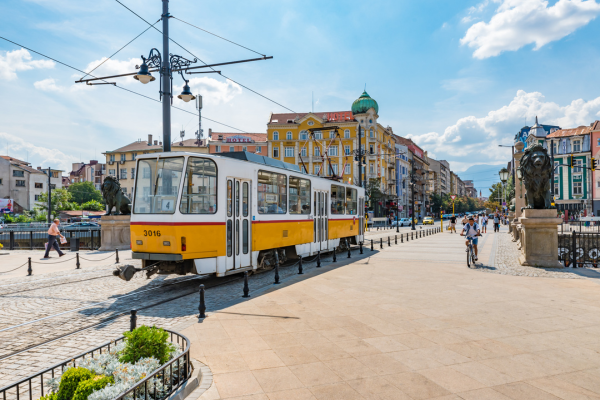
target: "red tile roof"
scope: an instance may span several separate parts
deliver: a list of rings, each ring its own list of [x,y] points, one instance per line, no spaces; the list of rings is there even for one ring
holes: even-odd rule
[[[555,131],[552,133],[546,136],[546,138],[554,138],[574,136],[588,134],[592,131],[592,127],[590,126],[580,126],[576,128],[566,129],[562,129]]]
[[[598,120],[595,121],[595,122],[591,124],[592,126],[592,130],[595,131],[600,131],[600,121]]]
[[[293,120],[297,118],[300,119],[310,113],[306,112],[304,113],[290,113],[272,114],[268,124],[280,124],[295,123],[293,122],[288,122],[288,120]],[[346,111],[341,111],[321,112],[317,112],[311,113],[320,118],[323,118],[324,115],[333,114],[339,114],[351,112],[348,110]]]

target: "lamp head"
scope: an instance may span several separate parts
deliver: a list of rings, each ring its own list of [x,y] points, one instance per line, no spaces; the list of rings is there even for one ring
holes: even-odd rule
[[[140,67],[140,68],[138,72],[133,78],[137,80],[144,84],[146,84],[150,82],[155,80],[155,77],[152,76],[148,69],[148,67],[145,61],[144,61]]]
[[[186,80],[186,84],[184,85],[182,93],[179,96],[178,94],[178,98],[182,100],[187,103],[188,102],[195,99],[196,98],[192,93],[188,84]]]

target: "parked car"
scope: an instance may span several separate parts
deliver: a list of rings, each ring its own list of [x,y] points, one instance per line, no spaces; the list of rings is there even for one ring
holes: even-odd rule
[[[423,225],[434,225],[434,221],[433,217],[425,217],[423,220]]]
[[[87,221],[85,222],[77,222],[67,225],[63,226],[63,230],[68,231],[84,230],[92,228],[98,228],[101,226],[95,222],[91,222]]]
[[[401,218],[397,220],[399,221],[392,221],[392,227],[396,227],[397,225],[401,227],[406,226],[410,226],[411,222],[410,223],[410,218]]]

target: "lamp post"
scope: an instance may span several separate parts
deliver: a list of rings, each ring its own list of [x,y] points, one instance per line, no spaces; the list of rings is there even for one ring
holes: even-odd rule
[[[197,143],[198,147],[202,146],[201,145],[201,141],[203,134],[203,130],[201,126],[201,112],[203,104],[202,101],[202,97],[199,93],[196,97],[196,109],[198,110],[199,118],[199,128],[197,132],[196,131]]]
[[[502,168],[499,172],[499,176],[501,181],[502,181],[503,193],[504,191],[503,199],[505,203],[506,201],[506,183],[508,179],[510,173],[509,172],[506,168]]]

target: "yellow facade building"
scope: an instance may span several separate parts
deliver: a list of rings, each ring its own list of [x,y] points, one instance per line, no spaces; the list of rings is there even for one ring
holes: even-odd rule
[[[271,114],[267,129],[268,153],[269,157],[298,165],[312,175],[327,176],[339,176],[343,182],[359,185],[358,162],[353,151],[358,149],[358,128],[361,127],[362,145],[367,152],[363,165],[363,186],[371,179],[381,178],[381,191],[389,195],[396,196],[395,175],[395,140],[391,127],[384,127],[378,123],[378,103],[365,92],[352,104],[351,111]],[[319,131],[314,131],[314,141],[310,136],[311,129],[323,129]],[[340,135],[337,137],[335,127]]]

